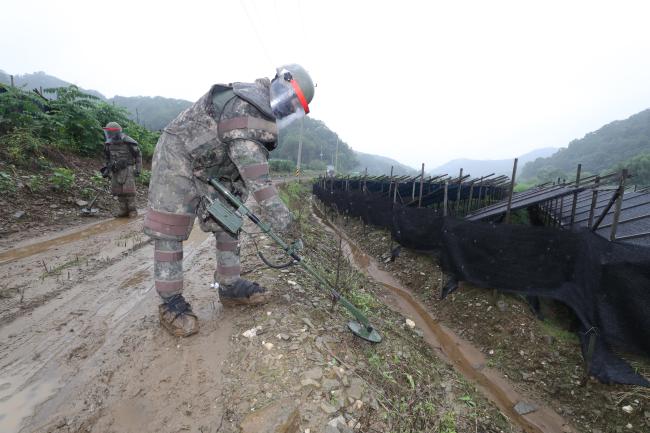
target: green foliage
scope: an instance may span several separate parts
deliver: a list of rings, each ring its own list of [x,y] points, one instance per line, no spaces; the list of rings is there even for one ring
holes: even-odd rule
[[[0,193],[15,193],[16,189],[16,182],[14,178],[9,174],[0,170]]]
[[[81,195],[84,199],[89,200],[90,200],[94,197],[96,193],[94,189],[86,187],[81,190]]]
[[[39,156],[41,148],[47,145],[83,155],[96,155],[102,151],[104,140],[102,128],[108,122],[115,121],[121,124],[126,132],[141,144],[142,153],[145,158],[151,158],[160,133],[150,131],[128,119],[127,109],[107,103],[97,97],[85,93],[75,86],[50,88],[44,90],[42,95],[17,88],[0,85],[0,142],[2,153],[15,162],[21,164]]]
[[[307,168],[310,170],[319,171],[324,171],[327,169],[327,165],[324,161],[318,160],[312,160],[307,164]]]
[[[56,168],[50,177],[50,181],[55,189],[62,191],[66,191],[70,189],[74,184],[75,180],[75,175],[72,170],[67,168],[60,167]]]
[[[283,173],[292,172],[295,170],[296,166],[294,162],[289,160],[277,159],[269,159],[269,168],[271,173]]]
[[[107,181],[102,175],[99,171],[95,171],[91,177],[90,179],[93,185],[98,188],[103,186],[106,182]]]
[[[27,184],[27,186],[31,193],[40,193],[44,191],[45,187],[45,178],[41,175],[30,175]]]
[[[16,164],[21,165],[25,164],[31,159],[40,157],[43,144],[43,140],[37,136],[29,129],[23,128],[13,130],[6,135],[0,138],[2,145],[3,153],[5,153],[9,160]]]
[[[457,433],[456,424],[456,416],[454,412],[450,411],[450,412],[445,413],[441,420],[440,425],[438,432],[441,433]]]
[[[597,173],[610,169],[616,164],[631,160],[641,154],[646,153],[650,147],[650,108],[624,120],[611,122],[598,130],[587,134],[581,139],[572,141],[567,148],[561,149],[550,157],[546,158],[539,158],[525,165],[520,178],[524,179],[555,180],[558,176],[570,179],[574,178],[577,165],[582,162],[582,168]]]
[[[149,185],[151,177],[151,171],[144,169],[143,169],[140,174],[140,175],[137,179],[138,182],[143,185]]]
[[[650,185],[650,153],[644,152],[622,163],[618,164],[612,168],[612,171],[619,171],[625,168],[627,168],[632,177],[631,182],[638,185]]]

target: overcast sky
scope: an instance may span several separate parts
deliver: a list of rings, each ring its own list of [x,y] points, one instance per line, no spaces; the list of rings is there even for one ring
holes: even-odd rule
[[[247,0],[213,1],[125,1],[5,0],[0,13],[0,68],[15,75],[39,70],[105,94],[161,96],[197,100],[214,83],[251,80],[260,76],[272,76],[276,65],[297,62],[308,68],[318,86],[311,107],[313,117],[323,120],[356,150],[389,156],[415,167],[424,161],[430,169],[453,158],[493,159],[514,157],[541,146],[561,147],[612,120],[623,119],[650,106],[650,2],[646,1],[423,1]]]

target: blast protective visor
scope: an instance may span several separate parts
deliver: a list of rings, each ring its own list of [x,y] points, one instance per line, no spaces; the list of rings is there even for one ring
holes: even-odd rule
[[[108,143],[121,140],[122,133],[120,128],[103,128],[104,133],[105,137],[105,141]]]
[[[273,113],[280,128],[287,125],[309,113],[309,107],[303,93],[298,84],[292,77],[288,71],[285,70],[278,73],[271,83],[270,94],[270,103]]]

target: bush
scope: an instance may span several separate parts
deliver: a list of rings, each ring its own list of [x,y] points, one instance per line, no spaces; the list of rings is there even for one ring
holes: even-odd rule
[[[311,170],[318,171],[324,171],[327,169],[327,165],[324,161],[318,160],[313,160],[308,163],[306,167]]]
[[[43,191],[45,186],[45,181],[42,175],[30,175],[28,180],[27,185],[28,188],[31,193],[39,193]]]
[[[39,137],[33,134],[32,130],[28,129],[15,129],[2,138],[3,145],[2,146],[9,160],[19,165],[23,165],[32,159],[37,159],[41,157],[41,149],[43,145],[43,140]]]
[[[9,174],[0,170],[0,193],[15,193],[16,189],[16,182],[14,178]]]
[[[70,169],[61,167],[55,169],[53,173],[50,177],[50,180],[54,187],[56,189],[60,191],[66,191],[70,189],[74,184],[75,180],[75,176],[74,172]]]
[[[269,167],[271,172],[279,173],[284,172],[292,172],[295,170],[296,166],[294,162],[290,160],[275,159],[271,159],[269,162]]]
[[[106,182],[106,180],[99,171],[95,171],[91,177],[90,179],[92,183],[94,186],[99,188],[104,186]]]
[[[149,185],[151,177],[151,171],[144,169],[143,168],[140,175],[137,179],[138,182],[143,185]]]

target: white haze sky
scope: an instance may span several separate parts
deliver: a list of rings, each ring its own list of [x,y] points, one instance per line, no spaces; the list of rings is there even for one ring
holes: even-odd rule
[[[272,76],[276,65],[296,62],[308,68],[318,86],[311,107],[313,117],[323,120],[356,150],[388,156],[415,167],[424,161],[428,169],[454,158],[494,159],[515,157],[538,147],[559,147],[611,121],[627,117],[650,106],[650,1],[611,1],[337,1],[333,0],[127,1],[4,0],[0,13],[0,69],[13,74],[43,71],[86,88],[95,89],[109,96],[159,96],[197,100],[214,83],[249,81],[261,76]]]

